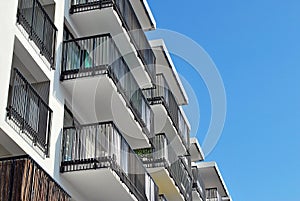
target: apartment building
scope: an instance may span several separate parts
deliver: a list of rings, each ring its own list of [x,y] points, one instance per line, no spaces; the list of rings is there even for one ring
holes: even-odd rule
[[[195,163],[204,160],[199,143],[194,139],[190,139],[190,126],[182,107],[188,103],[188,98],[166,46],[162,40],[148,41],[145,32],[156,29],[156,23],[146,0],[12,0],[0,2],[1,30],[0,35],[2,40],[0,65],[1,67],[0,80],[0,177],[1,201],[25,200],[100,201],[116,200],[129,201],[150,201],[167,200],[172,201],[213,200],[216,193],[218,200],[230,198],[223,181],[219,183],[211,172],[213,168],[205,163]]]

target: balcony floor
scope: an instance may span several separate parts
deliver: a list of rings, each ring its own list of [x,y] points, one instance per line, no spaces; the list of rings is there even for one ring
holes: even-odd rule
[[[122,25],[122,21],[117,13],[111,6],[107,8],[99,9],[83,12],[72,14],[70,18],[77,28],[80,37],[97,35],[102,34],[110,33],[117,46],[131,70],[135,78],[140,86],[146,88],[152,86],[151,79],[146,70],[141,60],[137,55],[137,52],[133,44],[127,31]]]
[[[90,170],[86,170],[71,172],[67,172],[62,174],[71,184],[73,186],[85,197],[90,201],[105,201],[111,200],[134,201],[138,201],[133,194],[131,194],[127,186],[121,182],[120,178],[111,169],[107,168],[100,168],[102,169]]]
[[[154,104],[156,105],[151,105],[151,107],[154,113],[154,117],[155,133],[165,133],[166,136],[169,141],[170,144],[178,156],[185,155],[186,153],[186,149],[176,129],[173,125],[172,121],[168,115],[167,111],[163,105],[161,104]]]
[[[167,199],[167,200],[176,201],[185,201],[184,197],[181,194],[179,190],[176,186],[167,169],[163,167],[158,167],[160,168],[147,168],[148,171],[153,178],[156,184],[158,185],[159,189],[159,194],[164,194]]]
[[[72,104],[71,108],[75,114],[78,114],[80,123],[85,124],[107,121],[113,121],[123,134],[125,138],[133,149],[141,148],[150,146],[148,137],[142,130],[141,126],[135,118],[130,108],[126,103],[122,95],[117,92],[117,88],[113,81],[105,74],[96,76],[73,79],[63,81],[62,83],[69,95],[70,99],[69,103]]]

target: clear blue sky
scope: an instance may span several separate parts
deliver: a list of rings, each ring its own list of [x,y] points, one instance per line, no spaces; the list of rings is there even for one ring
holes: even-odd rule
[[[205,160],[216,160],[234,201],[282,201],[289,200],[300,201],[299,193],[300,185],[300,0],[254,0],[250,1],[226,0],[207,0],[184,1],[164,0],[148,0],[150,6],[156,19],[158,28],[169,29],[183,34],[193,39],[206,50],[215,63],[221,75],[226,89],[227,101],[227,113],[225,126],[221,137],[215,149]],[[210,121],[210,101],[207,90],[200,78],[188,80],[195,89],[200,103],[201,120],[197,135],[198,139],[202,142]],[[193,72],[179,58],[174,58],[178,71],[186,78],[193,77]],[[192,108],[187,108],[187,112],[190,116]]]

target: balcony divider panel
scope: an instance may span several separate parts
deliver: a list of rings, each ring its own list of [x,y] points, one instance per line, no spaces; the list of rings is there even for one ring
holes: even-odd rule
[[[22,25],[25,30],[29,35],[29,39],[33,40],[39,49],[41,54],[48,60],[50,64],[53,69],[55,68],[55,52],[56,46],[55,48],[57,28],[56,27],[41,4],[38,0],[19,0],[18,4],[17,21],[20,25]]]
[[[20,130],[24,132],[33,141],[34,145],[36,145],[48,156],[49,152],[50,140],[51,125],[52,111],[48,105],[39,95],[31,85],[19,71],[14,67],[12,82],[13,80],[12,87],[9,93],[8,105],[7,110],[8,118],[12,120],[19,126]]]
[[[149,75],[153,83],[155,83],[155,79],[156,65],[155,67],[156,59],[154,53],[145,34],[133,8],[129,0],[72,0],[71,3],[70,13],[72,14],[80,12],[84,12],[97,9],[101,9],[109,7],[114,7],[118,14],[119,14],[120,18],[128,32],[136,49],[138,54],[142,61],[145,66],[145,68]]]
[[[64,41],[63,46],[63,52],[62,65],[61,80],[76,79],[76,78],[106,74],[113,80],[122,96],[131,108],[138,121],[148,137],[152,137],[154,128],[153,125],[154,120],[153,113],[149,104],[142,91],[136,81],[123,57],[121,55],[113,40],[109,34],[93,36]]]
[[[157,201],[158,197],[158,189],[153,180],[146,171],[137,155],[132,150],[127,142],[115,125],[111,122],[101,122],[103,123],[92,124],[80,126],[64,128],[63,135],[63,151],[61,167],[61,172],[82,171],[91,169],[106,168],[111,167],[139,200],[152,201]]]

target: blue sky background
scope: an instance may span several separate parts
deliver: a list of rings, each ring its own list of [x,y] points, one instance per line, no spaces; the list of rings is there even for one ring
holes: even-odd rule
[[[202,1],[147,0],[155,17],[158,28],[169,29],[183,34],[193,39],[206,50],[215,63],[222,77],[226,89],[227,101],[227,114],[225,126],[221,138],[213,151],[206,159],[207,161],[216,160],[234,201],[278,201],[289,200],[300,201],[299,193],[300,185],[300,57],[300,0],[256,0],[248,1],[228,0],[224,1],[218,0]],[[200,77],[196,77],[191,67],[180,58],[174,57],[175,64],[180,74],[187,79],[194,88],[199,101],[201,118],[200,125],[196,135],[202,143],[210,121],[210,101],[206,87]],[[186,108],[188,116],[192,117],[193,106]]]

